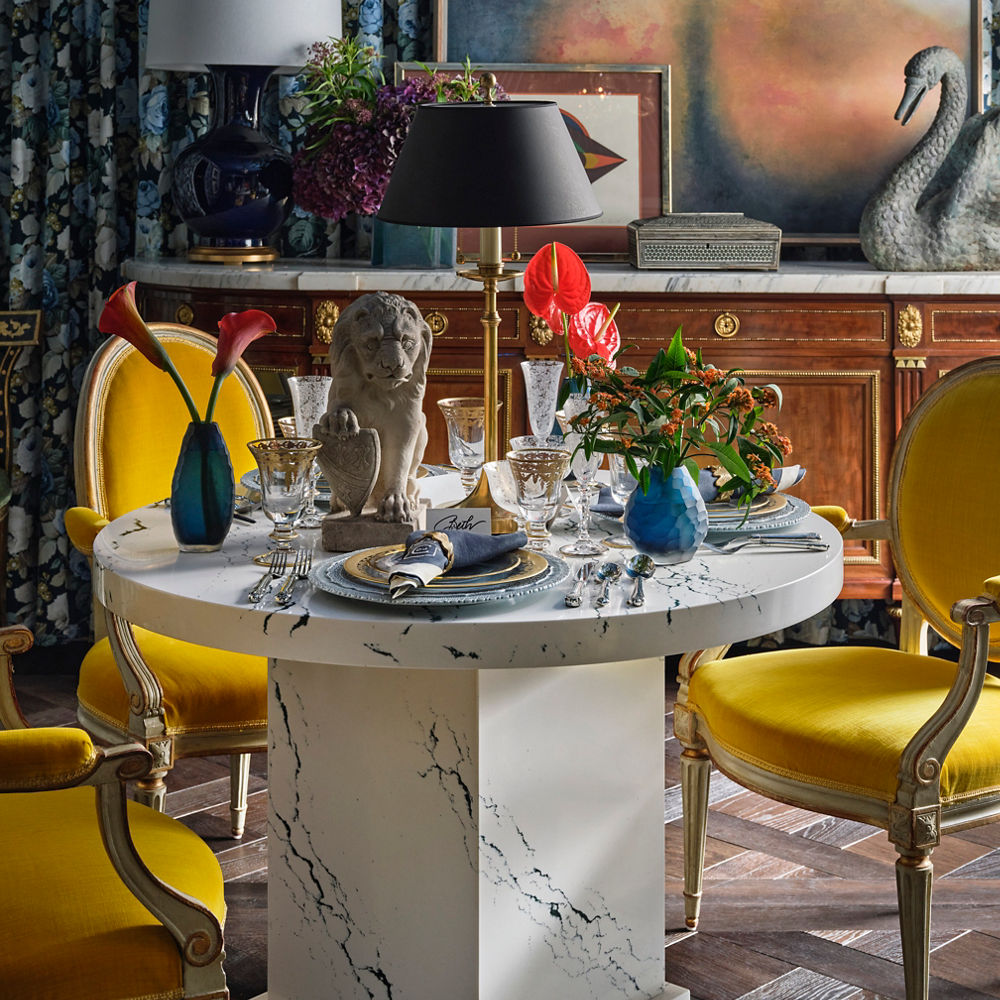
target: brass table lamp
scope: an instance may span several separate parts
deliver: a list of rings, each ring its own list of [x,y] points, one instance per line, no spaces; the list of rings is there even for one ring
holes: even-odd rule
[[[425,104],[418,107],[389,183],[378,218],[402,225],[480,227],[480,253],[477,270],[459,270],[459,276],[482,282],[484,291],[484,393],[486,420],[485,461],[498,459],[498,332],[497,284],[521,273],[504,269],[501,246],[501,227],[561,224],[595,218],[602,214],[577,151],[555,101],[482,102]],[[490,94],[497,81],[487,73],[485,91]],[[474,495],[487,488],[484,474]]]

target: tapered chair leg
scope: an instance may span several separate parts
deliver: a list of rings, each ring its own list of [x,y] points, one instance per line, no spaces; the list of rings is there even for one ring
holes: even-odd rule
[[[706,751],[684,749],[680,757],[683,819],[684,891],[685,922],[688,928],[695,928],[698,922],[702,892],[711,765]]]
[[[146,777],[136,782],[135,797],[137,801],[159,812],[164,812],[165,804],[166,786],[164,780],[165,771],[152,772]]]
[[[911,856],[899,855],[896,864],[896,875],[906,1000],[928,1000],[930,923],[933,867],[929,856]]]
[[[240,839],[244,832],[247,807],[250,767],[250,753],[231,754],[230,761],[231,795],[231,821],[232,835],[234,839]]]

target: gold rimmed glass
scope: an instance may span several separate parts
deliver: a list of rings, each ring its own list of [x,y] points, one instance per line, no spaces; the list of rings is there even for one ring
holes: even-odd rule
[[[485,457],[485,406],[483,397],[455,397],[439,400],[438,404],[447,425],[449,454],[450,461],[459,470],[462,486],[467,496],[477,485]]]
[[[298,536],[291,527],[306,502],[312,463],[321,448],[321,442],[310,438],[267,438],[249,442],[248,447],[258,465],[262,508],[267,517],[274,523],[274,528],[269,536],[274,543],[273,551],[290,551],[290,541]],[[272,553],[270,551],[254,557],[254,561],[263,564],[269,563]]]
[[[508,452],[506,458],[512,474],[518,503],[524,518],[529,548],[541,551],[547,550],[550,536],[547,523],[554,515],[562,499],[563,480],[569,470],[570,454],[568,450],[560,448],[527,448]]]

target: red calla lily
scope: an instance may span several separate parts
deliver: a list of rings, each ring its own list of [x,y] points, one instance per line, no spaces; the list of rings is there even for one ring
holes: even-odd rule
[[[140,315],[135,302],[135,289],[138,282],[132,281],[118,288],[109,298],[103,309],[98,322],[99,331],[107,335],[118,335],[136,347],[149,361],[162,370],[168,371],[168,364],[165,352]]]
[[[218,323],[219,332],[217,351],[212,367],[212,375],[223,378],[232,372],[247,346],[252,342],[267,334],[276,332],[276,324],[272,317],[264,311],[253,309],[240,312],[232,312],[223,316]]]
[[[620,335],[613,318],[618,306],[612,312],[602,303],[590,302],[569,319],[569,328],[567,337],[570,349],[579,359],[586,359],[595,353],[613,366],[613,359],[621,345]]]
[[[591,281],[586,266],[575,252],[564,244],[553,242],[542,247],[530,260],[524,272],[524,303],[531,312],[548,320],[553,307],[570,315],[577,313],[589,302],[591,291]]]
[[[276,323],[266,312],[253,309],[238,313],[228,313],[219,323],[220,333],[211,371],[214,378],[204,420],[201,420],[190,393],[167,353],[140,315],[135,302],[135,289],[137,283],[133,281],[117,289],[109,298],[98,321],[98,328],[102,333],[120,336],[130,343],[158,368],[168,373],[181,393],[193,422],[211,422],[221,383],[233,370],[246,347],[253,341],[268,333],[276,331]]]

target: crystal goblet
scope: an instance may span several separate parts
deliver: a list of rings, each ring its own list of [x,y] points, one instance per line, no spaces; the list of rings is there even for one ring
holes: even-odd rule
[[[546,436],[551,434],[554,427],[562,371],[565,364],[560,360],[533,358],[520,362],[524,379],[529,422],[533,435]]]
[[[624,508],[625,503],[638,484],[637,478],[630,473],[623,454],[617,453],[608,453],[610,474],[609,481],[610,492],[613,500]],[[605,545],[616,548],[630,548],[631,544],[625,536],[616,534],[605,540]]]
[[[438,405],[444,417],[447,427],[450,462],[459,470],[462,485],[466,495],[470,494],[477,485],[485,456],[485,406],[483,397],[454,397],[439,400]]]
[[[273,550],[290,551],[290,541],[297,536],[293,529],[294,521],[304,506],[312,464],[321,447],[321,442],[307,438],[267,438],[249,442],[248,447],[258,465],[261,494],[261,506],[266,516],[275,524],[269,537],[274,543]],[[256,563],[269,563],[272,555],[272,551],[253,557]]]
[[[515,484],[509,463],[505,459],[484,463],[483,470],[487,476],[491,497],[499,507],[513,515],[517,523],[517,530],[524,530],[524,520],[521,508],[518,502]]]
[[[521,435],[510,438],[510,450],[521,450],[527,448],[550,448],[565,449],[565,439],[560,435]]]
[[[602,554],[606,546],[590,537],[590,507],[593,496],[596,492],[596,476],[604,455],[595,451],[588,459],[582,446],[582,437],[572,433],[566,436],[566,444],[571,450],[570,466],[575,478],[578,510],[579,514],[576,538],[572,542],[560,547],[560,553],[573,556],[590,556]]]
[[[287,379],[293,407],[296,434],[303,439],[311,436],[327,410],[329,391],[333,380],[331,376],[292,376]],[[319,473],[318,463],[314,462],[310,474],[306,502],[296,522],[296,527],[309,528],[316,528],[322,525],[323,516],[318,510],[315,503]]]
[[[506,458],[513,476],[518,504],[522,511],[529,548],[540,551],[547,550],[550,536],[548,524],[561,501],[564,478],[569,468],[570,455],[568,450],[549,448],[528,448],[508,452]]]

